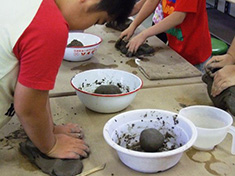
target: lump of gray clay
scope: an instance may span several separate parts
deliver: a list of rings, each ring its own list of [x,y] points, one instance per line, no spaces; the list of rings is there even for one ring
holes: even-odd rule
[[[148,129],[143,130],[140,135],[140,145],[142,149],[146,152],[157,152],[160,147],[162,147],[164,140],[164,136],[156,129],[152,128],[148,128]]]
[[[74,176],[81,173],[83,168],[83,165],[81,160],[77,159],[76,160],[70,159],[61,159],[51,158],[40,152],[33,144],[30,140],[26,140],[28,141],[22,142],[20,144],[20,151],[27,156],[31,163],[35,164],[35,165],[45,173],[49,174],[51,176]]]
[[[119,50],[120,50],[120,52],[124,54],[128,57],[136,56],[139,57],[137,56],[148,55],[153,54],[155,52],[154,48],[150,46],[146,43],[140,45],[136,52],[137,53],[133,53],[129,52],[127,47],[126,46],[128,42],[123,40],[124,39],[119,39],[115,44],[115,48]]]
[[[97,87],[95,91],[94,92],[94,93],[101,94],[118,94],[122,93],[120,89],[118,89],[120,88],[114,85],[102,85],[98,87]]]
[[[129,26],[132,22],[132,20],[128,18],[122,23],[118,23],[117,21],[111,21],[106,23],[105,25],[106,27],[114,29],[119,31],[123,31],[127,28],[129,27]]]
[[[83,43],[75,39],[71,41],[67,46],[68,47],[77,47],[84,46]]]
[[[203,83],[204,81],[207,85],[207,91],[210,98],[215,106],[224,110],[228,110],[232,113],[231,114],[235,115],[235,86],[228,87],[228,88],[223,91],[218,95],[214,97],[211,94],[211,89],[213,82],[213,78],[207,73],[202,76]]]

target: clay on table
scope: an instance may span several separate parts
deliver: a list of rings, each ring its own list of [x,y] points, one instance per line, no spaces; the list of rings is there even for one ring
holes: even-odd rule
[[[59,159],[51,158],[40,152],[33,144],[30,140],[26,140],[28,141],[22,142],[20,144],[20,151],[28,157],[31,163],[32,162],[34,164],[45,173],[46,173],[52,176],[74,176],[82,172],[83,166],[82,161],[77,159],[76,160],[68,159]]]
[[[146,152],[157,152],[159,148],[163,146],[164,140],[164,136],[156,129],[152,128],[148,128],[148,129],[143,130],[140,135],[140,145],[142,149]]]
[[[141,46],[137,49],[136,53],[129,52],[127,47],[126,46],[128,42],[123,40],[124,39],[120,39],[116,42],[115,47],[128,57],[137,56],[137,57],[143,55],[149,55],[154,53],[155,52],[154,48],[150,46],[146,43],[139,45]]]
[[[67,46],[68,47],[79,47],[84,46],[82,42],[81,42],[76,39],[72,40]]]
[[[231,114],[235,115],[235,86],[232,86],[228,88],[223,91],[218,95],[215,97],[211,96],[211,89],[213,82],[213,78],[208,75],[210,74],[207,73],[202,76],[203,83],[204,81],[207,85],[207,88],[208,94],[210,98],[215,106],[224,110],[228,110],[232,113]]]
[[[113,85],[102,85],[98,87],[97,87],[95,91],[94,92],[94,93],[103,94],[118,94],[123,93],[121,91],[117,86]]]
[[[116,21],[111,21],[106,23],[105,25],[106,27],[114,29],[119,31],[123,31],[127,28],[129,27],[129,26],[132,22],[132,20],[128,18],[129,19],[126,19],[123,23],[119,23]]]

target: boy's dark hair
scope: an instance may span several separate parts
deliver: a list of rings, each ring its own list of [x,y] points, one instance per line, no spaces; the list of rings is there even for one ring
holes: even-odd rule
[[[111,18],[119,23],[124,22],[130,14],[133,8],[136,1],[137,0],[101,0],[93,9],[93,10],[102,11],[106,11]]]

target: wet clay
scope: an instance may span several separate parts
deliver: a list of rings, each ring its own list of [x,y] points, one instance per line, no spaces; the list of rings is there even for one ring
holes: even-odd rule
[[[225,162],[217,159],[213,153],[214,152],[208,151],[199,151],[193,148],[190,148],[187,152],[186,150],[186,155],[193,161],[197,163],[203,164],[204,162],[204,166],[207,171],[208,172],[213,175],[229,175],[230,173],[229,165]],[[196,158],[197,156],[198,155],[203,155],[203,159],[199,157],[200,158]],[[214,165],[216,164],[220,167],[217,167],[213,168],[213,164]],[[226,169],[221,169],[224,168]]]
[[[77,70],[85,71],[87,70],[101,68],[116,68],[119,66],[116,64],[110,64],[106,65],[101,63],[84,63],[80,65],[75,67],[71,68],[72,71]]]
[[[114,29],[119,31],[123,31],[127,28],[129,27],[129,26],[132,22],[132,20],[128,18],[122,23],[118,23],[117,21],[111,21],[106,23],[105,25],[106,27]]]
[[[232,86],[226,89],[218,95],[215,97],[211,96],[211,89],[213,82],[213,78],[210,77],[207,73],[202,76],[203,83],[204,81],[207,85],[207,88],[208,94],[210,98],[215,106],[224,110],[229,110],[234,116],[235,114],[235,86]]]
[[[51,158],[40,152],[33,144],[30,140],[25,141],[27,142],[21,142],[20,145],[20,151],[27,156],[29,160],[45,173],[46,173],[52,176],[74,176],[82,172],[83,166],[82,161],[80,160],[73,160],[59,159]]]
[[[157,152],[159,148],[163,146],[164,138],[164,137],[158,130],[153,128],[148,128],[150,129],[146,129],[141,132],[140,137],[140,145],[142,149],[146,152]]]
[[[150,46],[146,43],[139,45],[141,46],[137,49],[136,53],[129,52],[127,47],[126,46],[128,42],[129,41],[125,41],[121,39],[120,39],[116,42],[115,47],[116,48],[121,51],[121,53],[125,54],[128,57],[136,56],[139,57],[137,56],[148,55],[153,54],[155,52],[154,48]]]
[[[83,43],[75,39],[71,41],[67,46],[68,47],[79,47],[84,46]]]
[[[120,88],[115,85],[102,85],[98,87],[97,87],[94,92],[94,93],[101,94],[118,94],[122,93],[120,89]]]

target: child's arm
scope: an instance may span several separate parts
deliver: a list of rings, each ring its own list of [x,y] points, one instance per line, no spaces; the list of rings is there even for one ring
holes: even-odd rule
[[[226,65],[221,69],[215,72],[214,78],[211,90],[211,95],[214,97],[218,95],[224,90],[228,88],[228,87],[235,86],[235,65]]]
[[[235,36],[234,38],[231,45],[226,54],[222,55],[213,56],[205,65],[205,69],[207,73],[209,73],[212,78],[215,74],[216,73],[212,73],[211,70],[214,70],[218,68],[221,68],[227,65],[231,65],[235,64]]]
[[[235,37],[234,37],[229,49],[228,48],[227,54],[229,54],[232,58],[234,62],[235,65]]]
[[[120,38],[126,37],[127,40],[131,39],[130,38],[133,34],[135,30],[149,15],[154,12],[154,11],[158,4],[160,0],[146,0],[143,6],[140,10],[138,14],[134,20],[128,28],[121,33]]]
[[[187,13],[185,12],[181,12],[175,11],[170,15],[165,18],[157,24],[143,31],[132,39],[130,41],[127,46],[128,47],[130,52],[136,52],[139,47],[147,38],[158,34],[166,31],[180,24],[184,21],[185,18]]]
[[[137,2],[134,7],[130,15],[131,16],[133,16],[137,14],[140,10],[144,4],[146,0],[141,0]]]
[[[231,45],[226,54],[219,56],[215,56],[210,60],[206,66],[206,70],[210,68],[222,68],[214,73],[210,75],[214,77],[214,78],[211,90],[211,95],[215,97],[215,96],[219,95],[222,91],[228,88],[228,87],[235,86],[235,36],[234,38]]]
[[[25,131],[28,136],[32,141],[37,148],[42,152],[52,157],[59,158],[70,158],[77,159],[80,157],[79,155],[86,157],[87,155],[86,151],[89,151],[89,148],[85,144],[83,140],[72,137],[62,134],[55,135],[53,132],[53,128],[54,124],[53,124],[50,116],[50,112],[48,109],[48,100],[49,94],[48,96],[49,91],[37,90],[30,88],[24,86],[18,82],[17,82],[15,90],[14,101],[14,107],[17,115]]]

